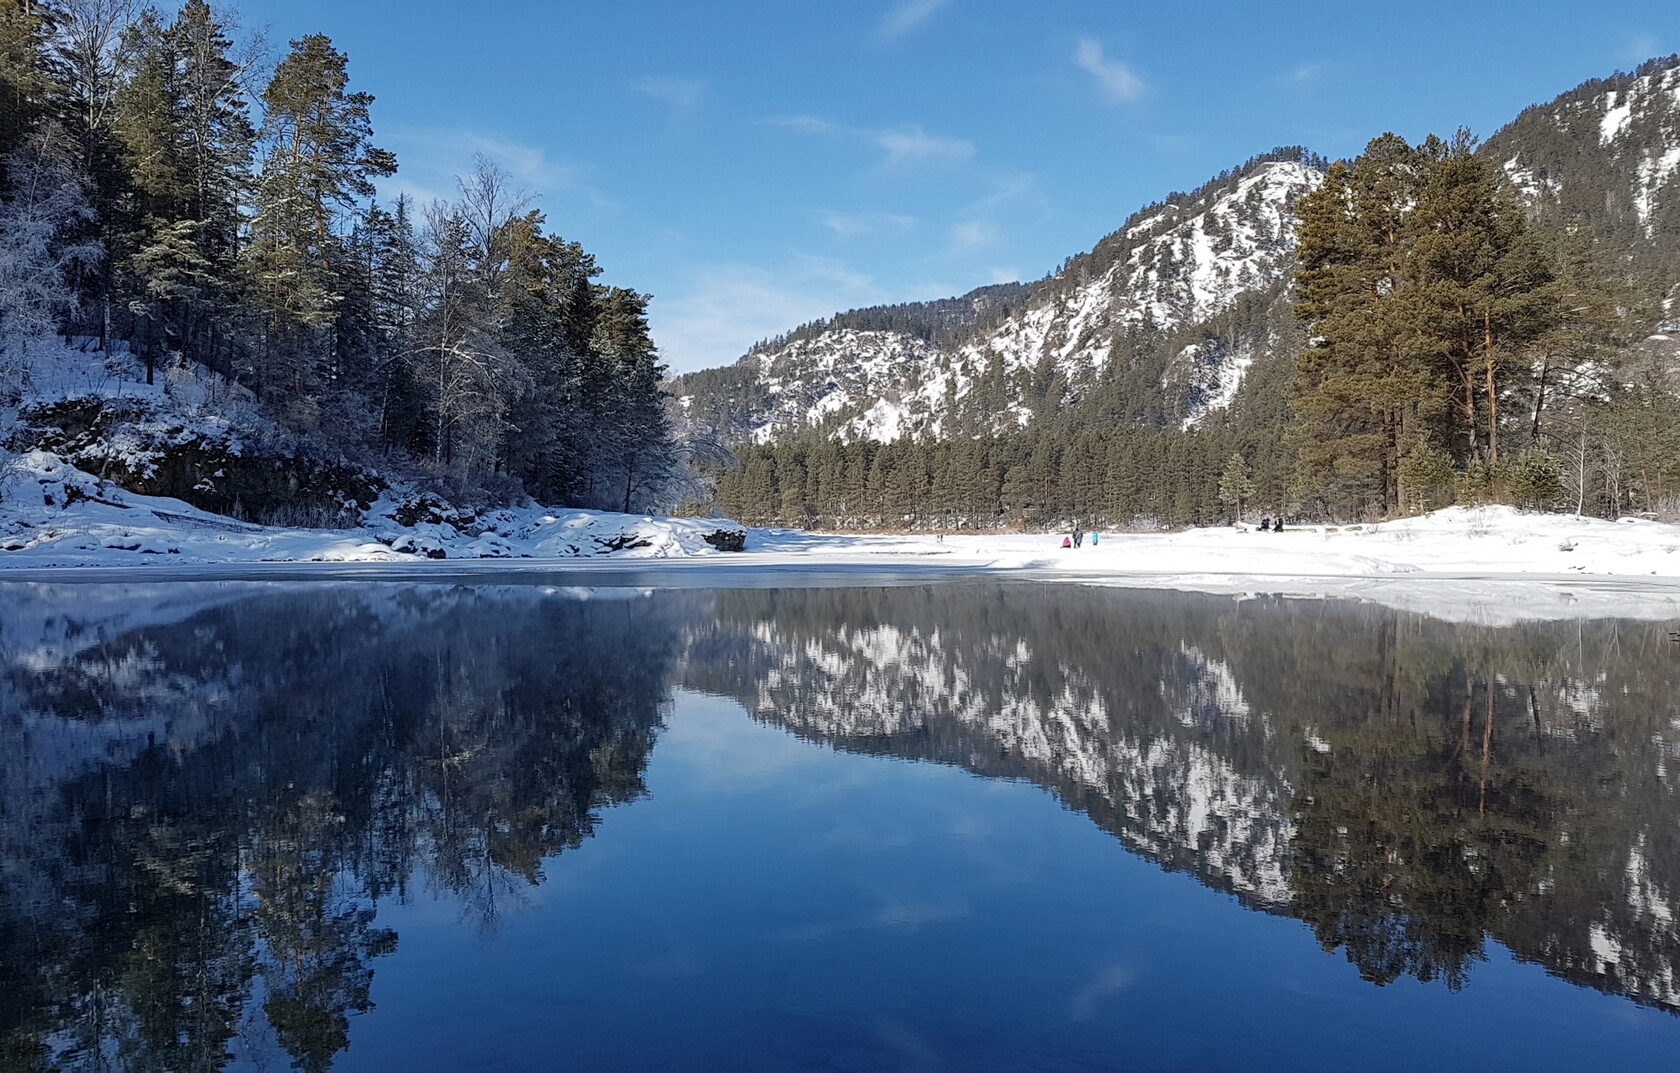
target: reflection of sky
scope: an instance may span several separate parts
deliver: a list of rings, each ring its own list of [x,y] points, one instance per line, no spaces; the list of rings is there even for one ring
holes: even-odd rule
[[[1656,1069],[1680,1039],[1680,1020],[1556,981],[1494,948],[1464,993],[1405,979],[1380,989],[1362,982],[1340,954],[1324,955],[1302,923],[1243,910],[1233,899],[1128,854],[1109,836],[1032,785],[983,781],[955,769],[839,753],[753,722],[734,701],[680,692],[648,769],[646,799],[606,811],[595,837],[546,864],[547,881],[489,932],[461,925],[458,907],[426,898],[382,909],[380,922],[401,932],[399,953],[375,963],[374,1012],[353,1021],[352,1044],[335,1069],[1111,1069],[1593,1069],[1605,1054]]]

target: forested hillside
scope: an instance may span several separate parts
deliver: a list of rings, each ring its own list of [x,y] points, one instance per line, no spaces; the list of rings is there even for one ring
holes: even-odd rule
[[[88,438],[130,445],[143,461],[128,469],[190,468],[193,478],[168,493],[192,500],[334,509],[398,478],[471,503],[507,502],[528,494],[545,502],[639,511],[678,499],[683,475],[660,388],[664,373],[647,327],[647,295],[598,282],[602,270],[588,250],[554,232],[541,210],[490,161],[463,161],[457,198],[429,205],[377,199],[375,183],[399,167],[374,133],[375,97],[353,81],[349,57],[318,33],[273,50],[231,31],[232,16],[197,0],[167,12],[120,0],[3,0],[0,9],[0,398],[8,449],[85,450]],[[244,486],[257,453],[269,468],[330,469],[356,478],[305,484],[275,497]],[[187,458],[208,425],[241,440],[233,449]],[[164,387],[113,403],[124,380]]]
[[[1680,256],[1680,60],[1670,57],[1584,86],[1526,111],[1482,146],[1467,131],[1410,145],[1391,134],[1375,139],[1359,159],[1330,166],[1305,150],[1279,150],[1133,215],[1126,225],[1022,294],[1019,305],[950,342],[923,331],[908,339],[898,307],[856,312],[762,345],[729,369],[689,375],[675,383],[690,420],[704,423],[713,385],[727,384],[729,421],[712,426],[736,444],[741,466],[720,476],[718,506],[751,521],[838,527],[979,528],[1209,524],[1241,513],[1336,519],[1372,518],[1486,500],[1610,515],[1680,512],[1680,377],[1673,334]]]

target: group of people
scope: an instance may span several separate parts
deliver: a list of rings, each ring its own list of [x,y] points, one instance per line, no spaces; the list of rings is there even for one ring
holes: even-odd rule
[[[1263,518],[1259,526],[1259,532],[1283,532],[1285,528],[1284,520],[1281,516],[1275,519],[1268,516]],[[1061,545],[1063,549],[1081,548],[1085,535],[1084,531],[1076,529],[1063,538]],[[1099,545],[1100,537],[1100,532],[1092,531],[1089,536],[1093,546]]]

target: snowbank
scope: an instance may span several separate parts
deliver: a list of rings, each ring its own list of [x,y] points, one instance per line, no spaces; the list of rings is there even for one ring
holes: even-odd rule
[[[712,519],[670,519],[592,511],[557,511],[534,507],[498,510],[478,517],[464,528],[440,520],[403,525],[396,517],[403,500],[389,493],[367,512],[364,524],[354,529],[267,528],[200,510],[179,500],[131,493],[91,475],[46,452],[34,451],[0,460],[0,569],[168,564],[395,562],[429,559],[628,557],[659,558],[715,554],[745,533],[737,523]]]
[[[924,537],[845,537],[856,550],[879,554],[984,556],[993,566],[1089,574],[1167,573],[1176,575],[1355,576],[1410,574],[1422,572],[1488,574],[1573,574],[1680,578],[1680,527],[1641,519],[1606,520],[1534,513],[1498,507],[1452,508],[1419,517],[1360,526],[1291,528],[1281,533],[1224,527],[1155,534],[1102,534],[1100,542],[1066,550],[1059,547],[1064,534]],[[836,539],[795,534],[766,534],[752,545],[767,550],[795,550]]]
[[[1630,617],[1680,620],[1680,526],[1639,519],[1606,520],[1525,512],[1506,507],[1451,508],[1415,518],[1362,526],[1290,528],[1280,533],[1225,527],[1156,534],[1106,534],[1075,549],[1060,548],[1063,535],[833,536],[775,531],[754,532],[748,546],[760,561],[921,562],[1036,579],[1223,593],[1356,598],[1455,620],[1498,626],[1527,620],[1575,617]]]

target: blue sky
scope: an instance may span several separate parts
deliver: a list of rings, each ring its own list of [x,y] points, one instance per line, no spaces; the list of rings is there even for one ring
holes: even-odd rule
[[[754,340],[843,308],[956,294],[992,281],[1039,277],[1119,225],[1135,209],[1280,144],[1304,144],[1330,157],[1351,155],[1385,129],[1415,138],[1465,125],[1485,137],[1524,107],[1651,56],[1680,50],[1680,4],[1661,2],[1320,3],[940,0],[615,0],[478,0],[239,0],[246,27],[265,29],[277,54],[288,38],[324,31],[349,55],[353,87],[374,93],[378,143],[398,153],[402,170],[384,191],[448,197],[477,152],[491,156],[537,197],[553,230],[595,252],[609,282],[652,292],[655,341],[677,371],[733,361]]]

